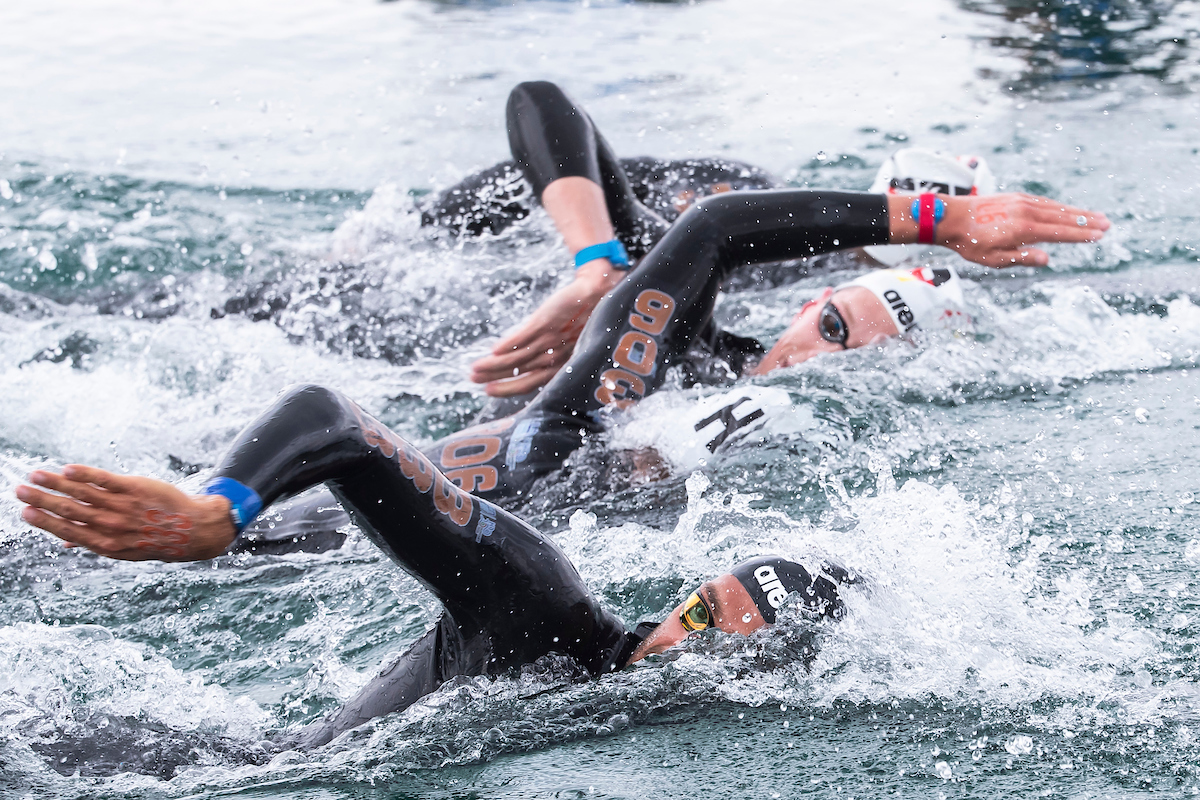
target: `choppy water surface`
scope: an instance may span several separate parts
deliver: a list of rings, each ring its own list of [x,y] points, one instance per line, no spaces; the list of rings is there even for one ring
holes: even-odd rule
[[[73,3],[62,0],[0,8],[0,487],[0,789],[8,797],[878,797],[1191,795],[1200,790],[1200,590],[1196,450],[1200,443],[1200,292],[1197,288],[1199,6],[1194,2],[939,2],[895,4],[515,2]],[[609,486],[581,459],[521,510],[568,549],[591,586],[629,622],[663,613],[701,580],[757,552],[834,556],[869,577],[843,624],[817,627],[795,615],[750,638],[708,635],[656,662],[580,685],[550,665],[507,680],[463,682],[307,755],[273,755],[262,741],[335,707],[437,617],[436,602],[360,540],[334,554],[228,559],[214,565],[122,564],[64,551],[22,524],[10,489],[29,469],[77,460],[196,483],[244,424],[285,386],[303,379],[342,388],[408,436],[425,441],[463,426],[483,400],[462,377],[468,361],[568,275],[566,254],[538,214],[500,238],[465,243],[420,230],[414,201],[503,156],[502,100],[515,81],[557,79],[586,104],[620,154],[724,154],[758,163],[799,185],[864,188],[890,149],[909,143],[986,156],[1004,184],[1106,210],[1116,227],[1101,246],[1059,250],[1045,272],[967,270],[980,334],[829,356],[759,381],[786,393],[793,407],[758,438],[705,461],[661,432],[714,389],[667,389],[612,425],[614,445],[657,440],[676,472],[650,487]],[[834,257],[810,278],[727,294],[718,315],[737,331],[773,337],[802,301],[856,267]]]

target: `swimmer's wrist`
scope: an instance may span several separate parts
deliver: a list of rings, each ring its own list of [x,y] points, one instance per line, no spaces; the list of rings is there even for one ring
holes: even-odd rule
[[[607,259],[602,258],[590,261],[576,270],[575,279],[589,285],[596,291],[602,293],[612,288],[621,282],[628,273],[613,266]]]
[[[221,495],[191,495],[195,510],[194,518],[195,524],[189,560],[203,560],[217,557],[225,553],[238,535],[231,516],[231,502]]]
[[[944,204],[944,215],[935,227],[933,244],[953,248],[962,244],[966,239],[967,227],[970,217],[968,206],[970,198],[938,195],[938,199]],[[916,244],[919,240],[919,221],[912,213],[913,200],[918,196],[910,194],[887,195],[889,215],[889,244]]]

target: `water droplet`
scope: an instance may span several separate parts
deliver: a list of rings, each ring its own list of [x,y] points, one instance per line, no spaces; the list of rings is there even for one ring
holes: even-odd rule
[[[1081,462],[1086,458],[1085,453],[1081,447],[1076,447],[1072,449],[1070,456],[1073,461],[1077,462]]]
[[[1144,408],[1139,407],[1135,411],[1134,415],[1136,420],[1140,423],[1145,424],[1149,418],[1149,412]]]
[[[243,256],[248,256],[254,252],[254,246],[249,242],[241,244],[240,251]]]
[[[747,612],[747,613],[743,615],[742,620],[744,623],[748,623],[752,621],[753,617],[752,613]]]
[[[1033,749],[1033,741],[1031,736],[1018,735],[1009,740],[1005,745],[1005,750],[1012,755],[1023,755],[1031,753]]]
[[[1109,552],[1118,553],[1124,549],[1124,540],[1122,536],[1118,534],[1112,534],[1105,538],[1105,547]]]
[[[938,775],[944,780],[950,780],[952,777],[952,772],[950,767],[947,762],[943,761],[935,762],[935,769]]]
[[[1134,594],[1140,594],[1144,589],[1144,585],[1140,578],[1134,573],[1130,572],[1126,578],[1126,586],[1129,591]]]

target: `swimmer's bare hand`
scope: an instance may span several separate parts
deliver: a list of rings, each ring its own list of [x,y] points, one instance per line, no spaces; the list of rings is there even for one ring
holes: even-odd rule
[[[17,486],[16,497],[27,505],[21,516],[28,523],[49,532],[68,543],[114,559],[133,560],[194,561],[216,557],[224,552],[236,535],[229,513],[229,501],[221,496],[190,496],[168,483],[151,478],[117,475],[97,468],[69,464],[59,473],[39,469],[28,476],[30,485]]]
[[[1111,225],[1104,214],[1070,206],[1049,198],[1019,193],[974,197],[943,198],[947,204],[946,218],[936,227],[937,243],[955,250],[965,259],[988,266],[1000,268],[1011,266],[1046,266],[1049,262],[1048,253],[1032,245],[1039,243],[1084,243],[1100,240]]]
[[[625,273],[617,271],[602,259],[586,265],[578,271],[573,282],[555,292],[527,319],[495,345],[491,353],[472,364],[471,381],[485,384],[485,391],[492,396],[502,397],[523,394],[545,385],[569,359],[580,334],[596,305],[623,277]]]

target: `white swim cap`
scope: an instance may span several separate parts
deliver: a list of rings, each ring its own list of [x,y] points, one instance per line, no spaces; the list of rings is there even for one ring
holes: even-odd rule
[[[893,269],[877,270],[848,283],[840,285],[838,290],[858,285],[869,289],[887,308],[899,334],[904,335],[916,329],[930,330],[940,328],[969,332],[974,325],[968,314],[960,280],[952,268],[921,267],[916,269]]]
[[[917,194],[931,192],[955,196],[993,194],[996,190],[995,178],[983,159],[975,156],[949,156],[930,150],[918,148],[908,148],[898,151],[888,158],[880,168],[869,191],[873,193],[902,194]],[[870,256],[889,266],[894,266],[918,251],[919,245],[876,245],[863,248]]]

